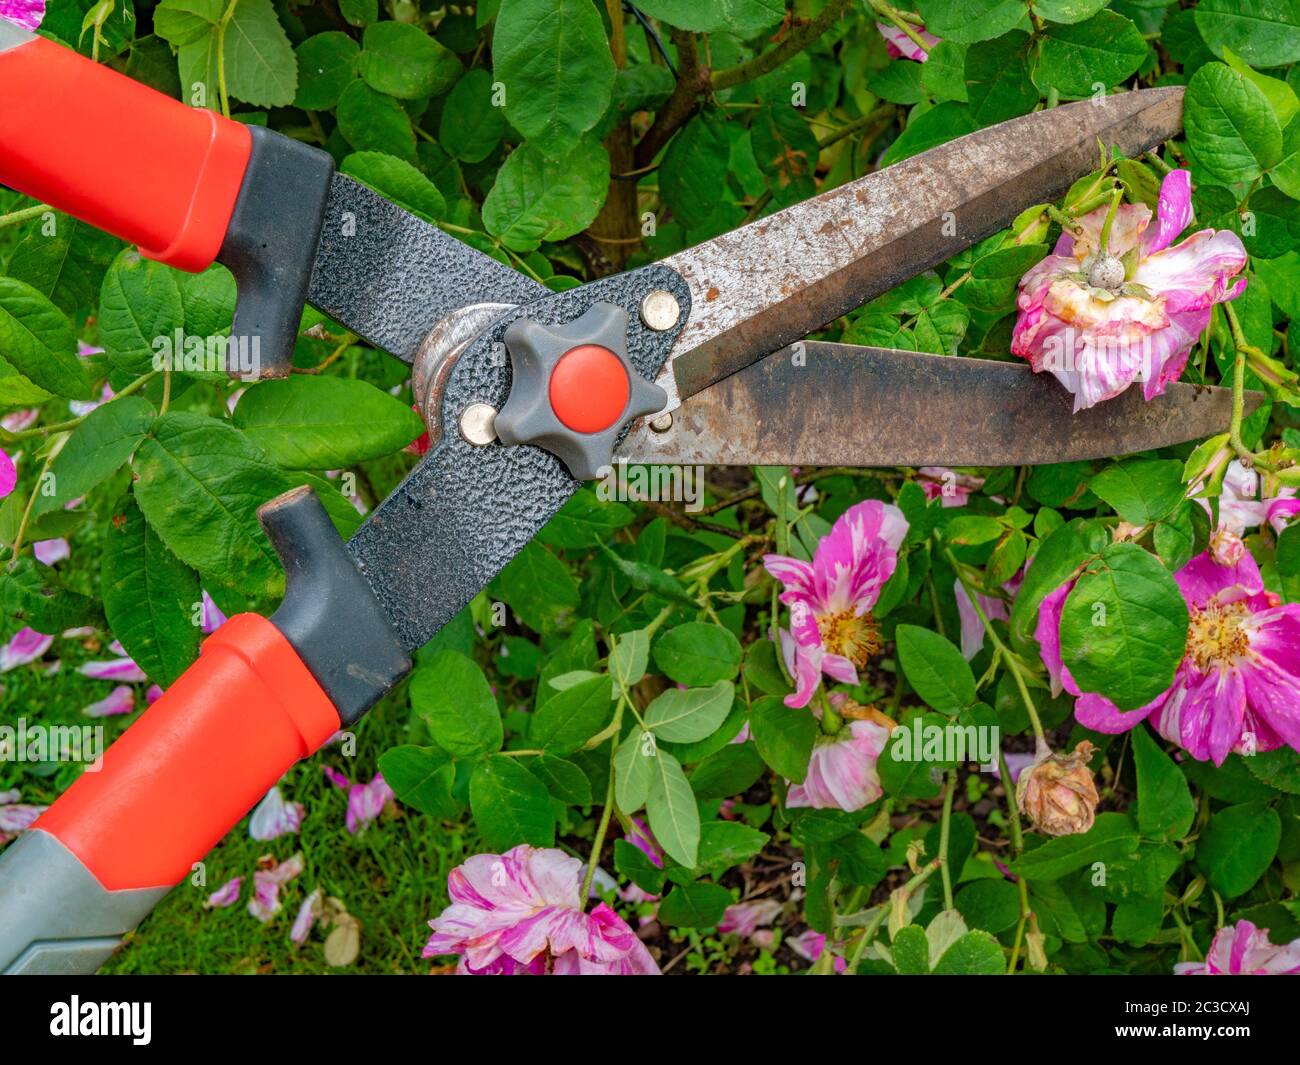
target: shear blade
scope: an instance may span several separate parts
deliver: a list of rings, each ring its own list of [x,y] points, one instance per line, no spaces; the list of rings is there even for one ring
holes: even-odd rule
[[[1147,402],[1138,383],[1117,397],[1075,414],[1072,396],[1049,374],[1035,374],[1027,365],[821,342],[804,342],[802,360],[788,348],[696,394],[674,413],[672,428],[660,434],[640,424],[620,448],[619,457],[633,463],[744,465],[947,466],[1033,465],[1127,454],[1163,447],[1225,431],[1231,416],[1231,391],[1225,388],[1172,383],[1163,396]],[[1248,412],[1265,399],[1260,393],[1247,393]]]
[[[1024,209],[1056,200],[1078,178],[1099,166],[1099,143],[1131,156],[1161,143],[1180,131],[1183,88],[1174,87],[1122,93],[1034,113],[976,131],[664,259],[662,264],[677,270],[692,288],[692,307],[673,359],[657,382],[681,400],[813,331],[1010,224]]]

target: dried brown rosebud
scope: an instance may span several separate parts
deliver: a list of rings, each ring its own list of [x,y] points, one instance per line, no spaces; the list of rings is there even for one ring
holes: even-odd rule
[[[1086,740],[1080,742],[1071,754],[1050,754],[1023,771],[1017,784],[1017,799],[1020,810],[1029,818],[1034,828],[1046,835],[1057,836],[1085,833],[1092,827],[1099,798],[1093,775],[1087,764],[1097,749]]]

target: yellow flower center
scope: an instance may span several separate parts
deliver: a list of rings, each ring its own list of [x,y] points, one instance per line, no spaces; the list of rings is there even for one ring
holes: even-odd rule
[[[880,650],[881,642],[875,620],[869,615],[856,616],[851,609],[816,617],[823,645],[828,652],[847,658],[859,669],[865,665],[869,657]]]
[[[1185,654],[1202,673],[1208,673],[1213,668],[1226,669],[1250,652],[1249,635],[1243,624],[1249,611],[1244,601],[1222,605],[1212,603],[1203,610],[1192,607]]]

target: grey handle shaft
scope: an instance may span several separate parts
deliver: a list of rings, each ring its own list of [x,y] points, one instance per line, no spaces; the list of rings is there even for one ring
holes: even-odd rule
[[[0,852],[0,974],[84,975],[94,973],[127,934],[146,916],[169,889],[165,888],[107,891],[77,857],[56,838],[41,830],[30,830]]]

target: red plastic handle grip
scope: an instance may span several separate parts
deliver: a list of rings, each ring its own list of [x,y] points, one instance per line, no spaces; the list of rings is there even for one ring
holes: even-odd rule
[[[48,40],[37,38],[0,52],[0,182],[139,246],[146,256],[188,271],[201,271],[214,261],[225,237],[251,152],[251,136],[245,126],[206,110],[191,108]]]
[[[279,629],[258,615],[244,614],[232,618],[204,643],[199,660],[109,748],[98,771],[86,771],[35,824],[59,839],[110,890],[174,886],[248,812],[291,765],[318,749],[340,726],[335,708]]]

